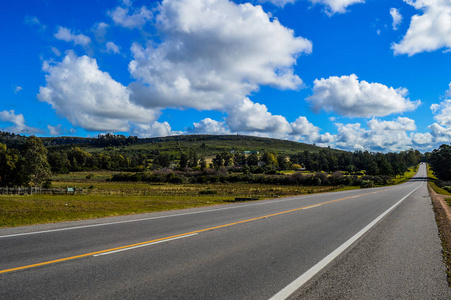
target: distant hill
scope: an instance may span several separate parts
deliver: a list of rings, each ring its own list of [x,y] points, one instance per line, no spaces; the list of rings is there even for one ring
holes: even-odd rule
[[[313,145],[285,140],[251,136],[237,135],[182,135],[165,137],[145,138],[138,138],[134,136],[127,137],[123,135],[106,134],[108,135],[100,135],[95,138],[69,137],[45,137],[41,138],[46,148],[55,150],[72,148],[76,146],[90,152],[98,152],[108,150],[114,150],[124,152],[156,152],[178,153],[182,151],[194,150],[207,155],[212,155],[226,151],[271,151],[287,155],[296,153],[307,150],[311,152],[317,152],[324,148]],[[25,143],[27,137],[6,132],[0,132],[0,143],[5,144],[11,148],[16,148],[20,149]]]

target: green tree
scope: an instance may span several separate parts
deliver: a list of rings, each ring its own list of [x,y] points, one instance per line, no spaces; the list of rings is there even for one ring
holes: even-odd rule
[[[49,177],[51,172],[50,166],[47,159],[47,150],[40,139],[34,136],[30,136],[27,140],[24,153],[25,169],[24,171],[32,185],[37,186],[41,185],[41,183]]]
[[[206,169],[207,165],[207,164],[206,160],[204,156],[201,156],[200,161],[200,167],[202,171]]]
[[[14,186],[18,178],[19,173],[18,172],[19,153],[15,150],[9,150],[6,145],[0,144],[0,186]]]
[[[212,163],[214,168],[218,170],[220,167],[224,166],[224,162],[222,156],[219,154],[218,153],[215,157],[214,159],[213,157]]]
[[[448,181],[451,180],[451,146],[444,144],[437,149],[433,150],[431,154],[429,159],[429,163],[434,173],[439,179]]]
[[[187,167],[188,163],[188,156],[184,153],[182,153],[180,158],[179,165],[180,169],[185,169]]]

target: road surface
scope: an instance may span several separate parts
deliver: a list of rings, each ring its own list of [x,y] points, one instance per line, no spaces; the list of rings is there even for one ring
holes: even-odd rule
[[[446,281],[446,273],[441,254],[441,248],[430,200],[427,195],[425,165],[421,165],[416,179],[398,186],[311,195],[151,214],[5,229],[0,230],[0,299],[289,299],[451,299],[451,294]]]

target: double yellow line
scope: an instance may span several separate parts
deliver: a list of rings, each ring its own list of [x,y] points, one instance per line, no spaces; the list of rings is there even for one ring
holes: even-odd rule
[[[338,199],[303,207],[267,215],[226,224],[207,228],[194,231],[171,236],[152,240],[134,244],[113,248],[79,255],[58,259],[24,266],[7,269],[3,270],[0,270],[0,274],[43,266],[61,262],[64,262],[77,259],[86,257],[125,249],[168,240],[172,239],[200,233],[208,231],[232,226],[277,216],[310,208],[323,205],[346,200],[350,199],[383,192],[390,189],[384,189],[384,190]]]

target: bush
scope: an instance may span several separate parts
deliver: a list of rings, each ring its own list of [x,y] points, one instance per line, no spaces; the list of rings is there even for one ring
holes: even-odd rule
[[[42,185],[42,186],[44,189],[48,189],[52,188],[52,182],[50,180],[46,180]]]
[[[373,181],[369,180],[364,180],[360,183],[360,187],[363,188],[371,188],[375,186]]]
[[[447,192],[451,193],[451,186],[444,186],[443,189],[445,189]]]
[[[215,190],[206,189],[208,190],[203,190],[199,192],[199,195],[213,195],[217,194],[217,191]]]

